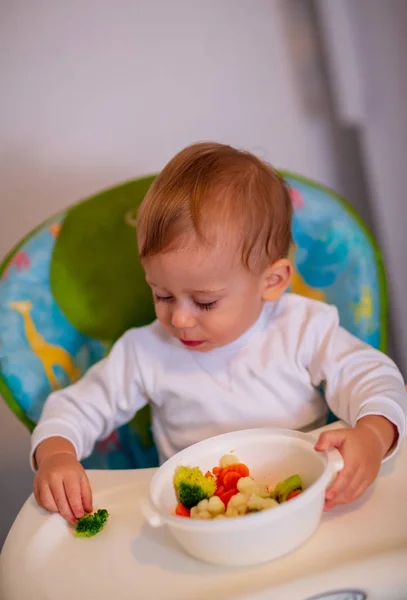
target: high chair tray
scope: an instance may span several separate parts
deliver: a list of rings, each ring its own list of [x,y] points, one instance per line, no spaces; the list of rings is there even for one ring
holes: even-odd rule
[[[205,600],[209,598],[227,600],[307,600],[312,597],[334,600],[407,600],[407,445],[405,441],[397,458],[385,464],[374,487],[360,500],[350,506],[338,508],[325,515],[316,533],[306,544],[290,555],[267,565],[248,568],[222,568],[201,563],[186,555],[165,529],[152,529],[146,522],[140,507],[141,500],[146,497],[154,470],[126,471],[90,471],[89,475],[94,492],[95,508],[107,508],[111,516],[103,532],[91,539],[75,539],[71,529],[59,515],[50,515],[37,507],[31,496],[25,504],[11,530],[0,558],[0,599],[5,600],[131,600]],[[333,595],[333,591],[341,591],[342,595]]]

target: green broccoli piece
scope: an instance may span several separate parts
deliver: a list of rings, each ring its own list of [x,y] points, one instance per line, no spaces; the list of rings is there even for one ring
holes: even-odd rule
[[[208,499],[213,496],[216,490],[216,483],[214,479],[205,477],[198,467],[193,468],[180,466],[175,472],[173,480],[178,500],[182,504],[187,508],[190,509],[198,504],[202,499]]]
[[[109,515],[108,511],[105,509],[100,509],[92,514],[88,514],[79,519],[76,525],[75,530],[75,535],[78,537],[91,537],[95,535],[100,532],[103,528],[108,519]]]
[[[281,503],[286,501],[290,493],[297,490],[303,491],[303,486],[301,478],[299,475],[294,475],[278,483],[271,495],[277,502]]]

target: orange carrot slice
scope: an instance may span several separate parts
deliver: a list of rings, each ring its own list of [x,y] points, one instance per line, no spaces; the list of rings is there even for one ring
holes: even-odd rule
[[[184,504],[179,503],[176,507],[175,512],[176,515],[183,517],[190,517],[190,510],[183,505]]]
[[[214,494],[215,496],[219,496],[219,497],[227,491],[223,485],[218,485],[216,490]]]
[[[232,497],[238,493],[238,491],[236,488],[228,491],[226,491],[219,495],[220,500],[221,499],[227,509],[227,507],[229,502]]]
[[[241,474],[235,471],[230,471],[225,474],[223,478],[223,482],[224,486],[227,491],[237,488],[237,484],[240,479],[242,476]]]
[[[249,476],[250,472],[248,467],[245,464],[241,463],[238,463],[231,465],[223,469],[221,474],[218,478],[222,484],[226,474],[230,472],[235,472],[240,473],[241,477],[245,477]]]
[[[286,500],[288,501],[297,496],[301,494],[303,492],[300,490],[295,490],[289,493]]]

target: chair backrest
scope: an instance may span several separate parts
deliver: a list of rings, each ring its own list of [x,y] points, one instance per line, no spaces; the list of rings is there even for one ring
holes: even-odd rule
[[[339,196],[327,188],[297,175],[284,173],[285,178],[291,189],[294,208],[293,235],[295,246],[293,253],[293,260],[296,270],[290,291],[335,305],[338,309],[342,326],[365,342],[385,352],[387,348],[387,292],[385,272],[381,253],[373,236],[358,214]]]
[[[143,198],[154,177],[147,177],[118,186],[83,201],[51,219],[26,236],[0,265],[0,393],[17,416],[31,429],[39,418],[44,401],[51,391],[74,381],[105,355],[114,340],[130,327],[143,325],[151,321],[154,315],[150,292],[137,258],[134,211]],[[291,188],[294,208],[293,235],[296,246],[292,255],[296,269],[291,291],[337,305],[343,325],[366,342],[385,351],[386,337],[386,288],[381,258],[371,234],[347,204],[331,191],[288,172],[285,176]],[[109,439],[99,443],[91,457],[85,461],[85,466],[99,468],[129,468],[155,466],[157,456],[149,427],[150,416],[147,408],[138,413],[133,422],[114,432]]]

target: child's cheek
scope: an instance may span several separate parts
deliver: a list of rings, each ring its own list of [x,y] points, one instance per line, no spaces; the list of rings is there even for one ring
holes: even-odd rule
[[[234,336],[236,328],[239,328],[239,324],[233,319],[233,315],[229,312],[225,312],[221,313],[220,312],[215,315],[209,316],[210,322],[210,326],[207,322],[207,328],[216,333],[218,337],[224,338],[227,340],[232,336]]]
[[[164,325],[168,325],[169,324],[168,319],[168,310],[166,310],[165,306],[162,306],[162,304],[156,303],[155,306],[155,311],[157,319]]]

